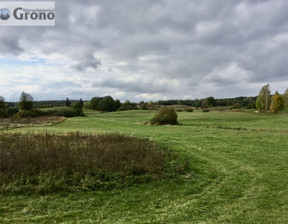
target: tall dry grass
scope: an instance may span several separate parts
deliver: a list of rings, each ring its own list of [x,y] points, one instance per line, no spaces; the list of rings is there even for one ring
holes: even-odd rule
[[[123,186],[140,181],[145,181],[160,177],[167,171],[169,160],[173,159],[171,155],[167,150],[160,148],[157,144],[146,139],[142,139],[115,134],[97,135],[82,135],[78,133],[70,133],[64,136],[60,136],[49,133],[44,134],[0,134],[0,187],[1,191],[18,191],[22,192],[29,191],[54,191],[74,188],[83,189],[95,189],[101,187],[108,187]]]

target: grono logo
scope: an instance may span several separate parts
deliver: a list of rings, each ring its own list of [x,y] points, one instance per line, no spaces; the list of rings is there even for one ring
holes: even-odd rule
[[[11,14],[10,10],[7,8],[3,8],[1,9],[0,10],[0,19],[4,20],[8,20],[10,18]]]

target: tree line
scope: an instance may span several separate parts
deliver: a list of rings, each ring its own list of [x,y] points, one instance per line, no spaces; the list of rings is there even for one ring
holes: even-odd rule
[[[230,106],[234,108],[239,108],[256,109],[256,103],[255,105],[256,99],[258,97],[245,97],[225,98],[216,99],[212,96],[206,98],[200,99],[197,98],[193,100],[189,99],[185,100],[162,100],[158,101],[158,104],[167,106],[172,105],[182,105],[191,106],[196,108],[202,108],[202,109],[210,107]]]
[[[69,100],[68,96],[66,100],[34,101],[32,96],[30,94],[23,92],[20,97],[19,102],[6,102],[4,97],[0,95],[0,117],[8,117],[19,112],[25,115],[33,113],[38,114],[42,113],[36,108],[63,107],[72,108],[72,110],[66,109],[58,109],[61,111],[55,111],[51,114],[56,114],[62,116],[83,116],[83,108],[108,112],[126,110],[142,109],[143,110],[153,110],[160,106],[179,105],[184,105],[197,108],[202,108],[230,106],[233,109],[242,108],[253,109],[257,109],[262,112],[268,112],[277,113],[288,107],[288,89],[281,95],[277,90],[274,95],[271,95],[269,83],[268,85],[263,86],[256,97],[246,97],[224,98],[216,99],[212,96],[203,99],[171,100],[161,100],[154,102],[153,101],[147,102],[142,101],[138,103],[134,103],[127,100],[122,104],[119,99],[114,100],[112,96],[94,97],[89,101],[77,100]]]
[[[0,96],[0,118],[7,118],[11,117],[18,118],[30,117],[43,116],[63,116],[67,117],[80,116],[84,116],[83,109],[83,102],[81,98],[79,101],[74,101],[73,108],[72,106],[70,107],[71,103],[69,99],[67,98],[64,104],[68,107],[66,108],[54,108],[50,110],[40,110],[35,107],[35,105],[33,101],[33,97],[29,94],[23,91],[20,97],[19,102],[15,103],[7,103],[6,104],[4,96]],[[66,104],[69,103],[69,105]]]

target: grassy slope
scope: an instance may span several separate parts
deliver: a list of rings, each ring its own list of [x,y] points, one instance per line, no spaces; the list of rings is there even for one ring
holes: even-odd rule
[[[50,127],[17,129],[17,131],[52,131],[62,133],[73,131],[93,132],[114,132],[150,138],[190,158],[193,171],[185,177],[176,180],[162,181],[132,187],[120,190],[55,194],[42,196],[2,195],[0,199],[0,222],[7,223],[39,222],[44,223],[58,222],[76,223],[202,223],[287,223],[288,217],[288,142],[287,138],[288,130],[288,117],[281,115],[272,115],[245,113],[219,112],[202,113],[198,112],[189,113],[183,112],[178,113],[181,126],[149,126],[141,124],[153,116],[154,112],[148,111],[128,111],[122,112],[101,114],[87,111],[88,117],[84,118],[71,118],[59,124]]]

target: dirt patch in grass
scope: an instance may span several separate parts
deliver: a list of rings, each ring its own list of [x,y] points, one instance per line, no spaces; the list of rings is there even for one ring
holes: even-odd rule
[[[4,119],[0,119],[0,130],[10,129],[14,128],[23,127],[42,126],[47,126],[52,125],[63,121],[67,118],[60,116],[39,116],[41,117],[22,118],[16,118]]]

